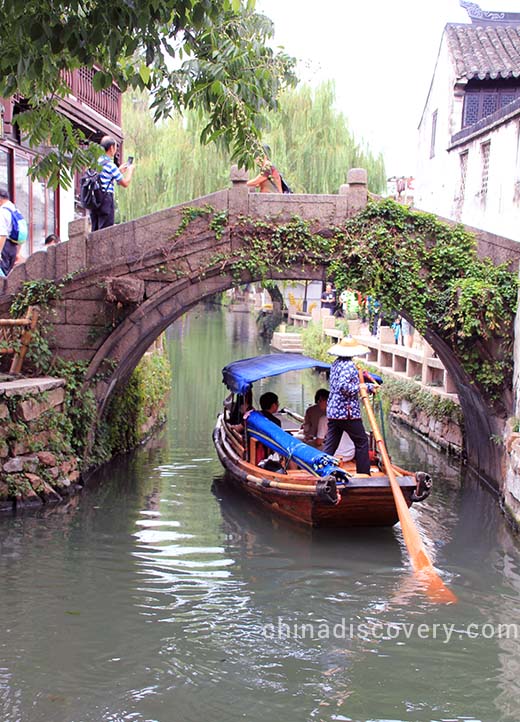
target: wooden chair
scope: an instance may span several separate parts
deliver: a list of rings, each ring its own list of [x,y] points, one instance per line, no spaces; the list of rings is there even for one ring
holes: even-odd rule
[[[23,362],[29,347],[30,342],[38,321],[39,312],[37,307],[28,307],[26,318],[12,319],[0,319],[0,354],[12,354],[13,358],[9,372],[11,374],[17,374],[21,373]]]

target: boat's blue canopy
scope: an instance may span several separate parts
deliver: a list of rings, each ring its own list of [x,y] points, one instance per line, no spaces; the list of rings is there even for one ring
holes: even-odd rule
[[[293,460],[302,468],[308,471],[317,477],[324,477],[332,474],[340,480],[347,481],[348,475],[343,469],[339,468],[339,463],[337,459],[305,443],[287,432],[265,417],[261,412],[251,411],[246,418],[246,430],[249,435],[283,456]]]
[[[234,393],[245,394],[249,389],[252,383],[260,379],[278,375],[290,371],[316,367],[322,369],[330,369],[330,364],[297,353],[279,353],[258,356],[233,362],[223,368],[223,382],[229,390]]]

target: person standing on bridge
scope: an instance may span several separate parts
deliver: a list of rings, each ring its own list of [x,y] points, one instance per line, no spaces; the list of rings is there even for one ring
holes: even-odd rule
[[[281,176],[279,172],[272,163],[269,158],[270,151],[269,146],[264,145],[264,155],[256,158],[255,161],[260,167],[260,173],[254,178],[247,181],[246,186],[253,188],[259,187],[261,193],[282,193],[282,183]]]
[[[115,183],[125,188],[129,186],[132,179],[135,166],[131,163],[125,163],[118,167],[114,162],[114,158],[118,148],[117,142],[112,136],[104,136],[100,144],[105,151],[99,161],[102,167],[99,178],[100,184],[100,206],[90,212],[91,222],[91,230],[94,231],[109,227],[114,225],[115,203],[114,204],[115,192]]]

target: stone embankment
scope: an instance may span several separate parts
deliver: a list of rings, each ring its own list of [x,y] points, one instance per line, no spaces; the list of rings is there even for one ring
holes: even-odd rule
[[[443,449],[450,454],[461,456],[463,451],[463,435],[461,427],[457,421],[451,418],[445,418],[441,420],[431,417],[425,410],[415,409],[407,399],[401,399],[391,402],[390,411],[393,417],[417,431],[436,447]]]
[[[504,474],[505,482],[504,486],[503,503],[504,509],[509,518],[514,519],[517,529],[520,529],[520,432],[514,430],[518,425],[518,421],[513,418],[507,421],[505,435],[506,456]]]
[[[80,476],[77,459],[66,440],[67,419],[63,412],[64,392],[64,380],[57,378],[38,378],[0,382],[0,511],[57,503],[80,488]]]

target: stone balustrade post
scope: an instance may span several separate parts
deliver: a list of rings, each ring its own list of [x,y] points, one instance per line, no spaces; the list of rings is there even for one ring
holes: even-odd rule
[[[249,189],[246,184],[248,178],[248,174],[246,168],[240,168],[236,165],[232,165],[230,173],[231,187],[228,192],[228,209],[229,219],[232,224],[240,215],[247,216],[249,211]]]
[[[347,197],[347,214],[351,216],[362,210],[366,206],[368,198],[367,171],[362,168],[353,168],[348,171],[347,178],[347,184],[343,184],[339,190],[339,195]]]
[[[248,174],[246,168],[240,168],[236,165],[232,165],[230,174],[231,186],[229,190],[229,211],[230,215],[247,215],[249,203],[248,204],[249,189],[246,184],[248,178]]]
[[[87,239],[90,232],[90,219],[86,216],[77,219],[69,223],[69,240],[67,243],[67,272],[70,273],[87,267]]]

